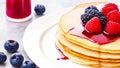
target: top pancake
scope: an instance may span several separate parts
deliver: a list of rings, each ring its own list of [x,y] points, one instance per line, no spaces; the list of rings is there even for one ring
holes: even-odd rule
[[[100,7],[104,7],[102,6],[108,2],[92,2],[90,3],[86,3],[77,5],[76,7],[69,11],[61,17],[61,18],[58,24],[59,24],[59,27],[61,31],[64,35],[67,40],[71,42],[82,46],[86,48],[92,49],[93,50],[97,50],[98,52],[98,50],[102,52],[116,53],[120,53],[120,39],[118,39],[113,42],[107,43],[108,44],[103,44],[101,45],[93,42],[87,39],[78,37],[71,34],[69,32],[70,29],[77,26],[81,27],[82,26],[80,18],[81,14],[85,13],[84,12],[84,9],[89,6],[92,5],[94,5],[100,8]]]

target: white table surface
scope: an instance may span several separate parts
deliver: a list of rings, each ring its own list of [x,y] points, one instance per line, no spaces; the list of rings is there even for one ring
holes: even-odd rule
[[[4,52],[7,56],[7,59],[4,65],[0,65],[0,68],[13,68],[9,62],[10,56],[11,54],[7,52],[6,51],[3,46],[5,41],[8,40],[12,39],[18,41],[20,45],[19,50],[18,48],[18,52],[22,54],[24,56],[25,60],[30,60],[26,53],[25,52],[23,46],[24,46],[22,42],[22,40],[24,33],[25,30],[30,23],[33,23],[31,22],[38,18],[41,18],[42,16],[39,16],[35,15],[35,14],[33,9],[36,4],[41,4],[45,5],[46,9],[46,11],[44,15],[43,16],[46,15],[53,14],[54,16],[54,13],[59,12],[57,11],[62,10],[66,8],[72,7],[76,4],[85,2],[94,1],[101,1],[99,0],[32,0],[32,7],[33,15],[31,20],[24,22],[19,22],[19,23],[8,21],[5,16],[5,1],[7,0],[0,0],[0,52]],[[114,2],[119,2],[119,0],[108,0]],[[104,1],[106,0],[102,0]]]

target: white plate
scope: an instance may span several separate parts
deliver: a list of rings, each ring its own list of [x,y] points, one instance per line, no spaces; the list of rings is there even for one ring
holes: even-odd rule
[[[58,60],[56,59],[61,57],[58,51],[55,47],[55,35],[57,28],[57,21],[58,23],[60,16],[64,13],[60,14],[58,12],[58,14],[53,16],[52,14],[50,15],[48,15],[41,17],[38,19],[32,22],[27,28],[24,34],[23,40],[24,48],[24,49],[31,60],[41,68],[89,68],[81,65],[79,65],[74,63],[69,60]]]

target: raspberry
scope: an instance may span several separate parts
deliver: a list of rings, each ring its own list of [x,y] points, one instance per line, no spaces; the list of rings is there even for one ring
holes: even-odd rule
[[[119,28],[118,32],[120,35],[120,25],[119,23],[118,28]]]
[[[120,22],[120,13],[116,10],[112,10],[114,11],[110,11],[107,15],[107,19],[112,21],[119,22]]]
[[[81,20],[83,24],[86,24],[88,20],[89,21],[92,17],[92,15],[90,14],[84,13],[86,14],[81,15]]]
[[[99,11],[96,6],[90,5],[92,6],[90,6],[85,9],[85,13],[89,13],[93,10],[95,10]]]
[[[100,33],[102,30],[101,24],[99,19],[100,18],[94,17],[88,21],[85,26],[85,30],[90,33]]]
[[[119,33],[120,33],[119,30],[120,32],[119,28],[120,30],[120,24],[116,22],[112,21],[108,21],[105,27],[105,32],[109,35],[115,35]]]
[[[101,11],[106,17],[107,14],[108,13],[113,10],[115,10],[119,11],[118,6],[116,4],[112,3],[109,3],[105,5],[104,6]]]

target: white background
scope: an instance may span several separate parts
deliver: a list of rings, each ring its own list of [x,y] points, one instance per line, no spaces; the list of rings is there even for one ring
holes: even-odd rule
[[[37,4],[41,4],[45,5],[46,9],[46,11],[44,15],[46,15],[53,14],[53,15],[59,11],[59,10],[63,10],[63,9],[72,7],[77,4],[80,3],[86,2],[97,1],[107,1],[117,3],[120,9],[120,7],[119,0],[32,0],[32,7],[33,15],[31,20],[26,22],[19,23],[11,22],[7,20],[6,21],[5,12],[5,3],[6,5],[5,1],[7,0],[0,0],[0,51],[5,52],[3,53],[7,54],[7,60],[4,65],[0,65],[0,68],[14,68],[10,65],[9,60],[11,54],[6,52],[3,47],[4,42],[9,39],[13,39],[19,42],[20,43],[20,47],[18,51],[19,53],[23,54],[23,55],[25,58],[25,60],[30,60],[26,54],[24,50],[22,40],[24,33],[25,30],[28,25],[34,20],[38,18],[40,18],[43,16],[36,16],[34,12],[34,6]]]

